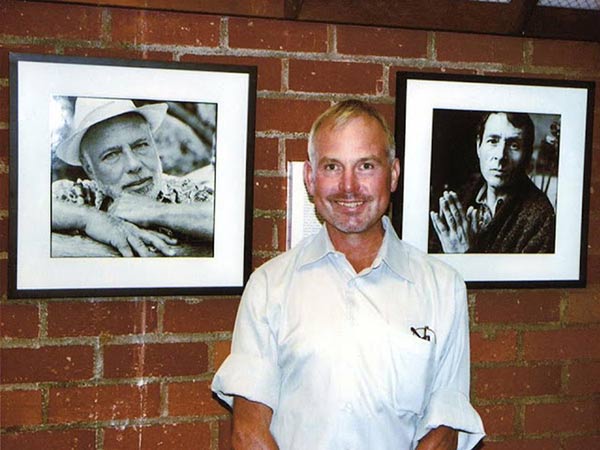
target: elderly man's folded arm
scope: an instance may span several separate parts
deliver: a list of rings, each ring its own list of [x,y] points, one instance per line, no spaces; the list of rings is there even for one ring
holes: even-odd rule
[[[52,231],[61,232],[81,232],[94,240],[114,247],[124,256],[150,256],[154,253],[149,248],[154,248],[166,256],[172,256],[174,252],[170,245],[176,244],[176,240],[161,233],[150,230],[144,230],[133,224],[112,215],[96,209],[90,206],[80,205],[54,200],[52,204]]]
[[[124,194],[110,207],[109,212],[114,215],[142,227],[164,227],[182,234],[199,239],[209,240],[213,238],[213,201],[186,203],[163,203],[138,195]]]

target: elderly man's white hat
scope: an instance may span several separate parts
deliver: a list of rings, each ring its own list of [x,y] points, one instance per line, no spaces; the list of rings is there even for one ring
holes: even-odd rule
[[[80,144],[83,137],[90,127],[105,120],[128,113],[136,113],[144,117],[153,132],[160,126],[164,119],[168,108],[166,103],[151,104],[138,107],[130,100],[79,97],[76,101],[73,122],[73,130],[71,134],[57,146],[56,154],[60,159],[73,166],[81,166]]]

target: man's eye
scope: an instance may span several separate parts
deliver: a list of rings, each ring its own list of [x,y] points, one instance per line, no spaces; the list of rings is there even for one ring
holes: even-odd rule
[[[520,143],[514,142],[510,144],[510,149],[514,151],[520,151],[521,149]]]
[[[362,169],[365,170],[371,170],[375,168],[375,166],[374,164],[369,162],[366,162],[362,164]]]
[[[486,142],[492,144],[496,144],[500,141],[499,140],[498,138],[491,137],[487,139]]]
[[[111,162],[116,161],[120,155],[120,151],[112,151],[103,155],[101,159],[102,161]]]
[[[135,143],[132,147],[132,149],[138,151],[143,151],[148,148],[149,148],[149,146],[148,142],[147,142],[143,141],[145,142],[141,142]]]
[[[336,170],[337,166],[335,164],[332,163],[324,165],[324,170],[327,171],[332,171]]]

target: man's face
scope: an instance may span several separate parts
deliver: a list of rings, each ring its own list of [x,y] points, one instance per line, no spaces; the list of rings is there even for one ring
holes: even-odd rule
[[[156,147],[151,132],[147,123],[142,117],[136,114],[128,114],[109,119],[97,124],[88,130],[81,142],[82,164],[89,176],[94,179],[105,193],[115,199],[119,197],[122,192],[145,195],[155,197],[160,189],[161,173],[161,166]]]
[[[502,113],[489,115],[485,125],[483,135],[477,149],[481,173],[490,188],[500,191],[500,192],[510,187],[525,171],[525,164],[527,160],[527,151],[524,147],[524,134],[522,129],[517,128],[508,121],[506,114]]]
[[[329,228],[330,232],[340,232],[346,234],[363,234],[378,228],[380,219],[387,210],[390,198],[390,192],[396,190],[399,171],[399,163],[397,159],[390,163],[386,146],[387,142],[385,132],[374,118],[360,116],[352,119],[341,127],[332,128],[330,123],[325,123],[315,138],[316,157],[313,165],[308,162],[305,166],[305,182],[309,192],[313,197],[317,211],[333,229]]]

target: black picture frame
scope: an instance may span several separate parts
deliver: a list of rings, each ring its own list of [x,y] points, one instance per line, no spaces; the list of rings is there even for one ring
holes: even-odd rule
[[[8,298],[170,295],[232,295],[241,293],[250,273],[251,264],[254,147],[257,69],[253,66],[145,61],[10,53],[10,213],[8,269]],[[212,223],[212,237],[193,241],[185,248],[182,238],[172,246],[175,257],[166,257],[150,245],[150,253],[140,257],[123,257],[111,247],[112,254],[97,253],[80,243],[90,239],[82,230],[71,232],[58,240],[52,224],[53,194],[56,178],[66,177],[72,168],[57,172],[55,148],[76,126],[73,109],[80,99],[114,100],[132,102],[137,107],[167,103],[169,121],[176,121],[175,127],[164,131],[165,136],[179,140],[173,149],[163,150],[168,145],[163,142],[159,154],[163,170],[170,164],[171,180],[190,182],[215,205],[207,214]],[[201,152],[194,146],[194,155],[185,168],[194,170],[184,174],[183,164],[167,163],[167,157],[191,151],[187,140],[192,134],[194,142],[205,142]],[[170,201],[179,203],[182,191],[175,191]],[[62,124],[62,136],[57,124],[65,114],[70,115]],[[179,136],[179,128],[188,130],[185,138]],[[64,253],[59,250],[62,241],[67,241]],[[73,178],[68,186],[78,183]],[[197,122],[204,122],[204,131]]]
[[[392,199],[393,225],[403,240],[455,267],[462,275],[469,288],[517,288],[586,287],[587,244],[594,91],[594,82],[510,77],[404,72],[397,72],[395,143],[402,167],[400,184]],[[541,129],[548,130],[535,138],[531,161],[527,173],[534,183],[543,188],[555,212],[553,248],[538,249],[539,254],[515,249],[500,250],[481,247],[476,252],[458,253],[445,253],[433,227],[430,212],[439,210],[438,198],[446,191],[456,191],[466,207],[475,198],[460,194],[470,176],[472,192],[477,193],[478,182],[484,187],[478,160],[477,123],[485,113],[526,113],[531,117],[537,135]],[[544,156],[549,144],[555,152],[552,157]]]

